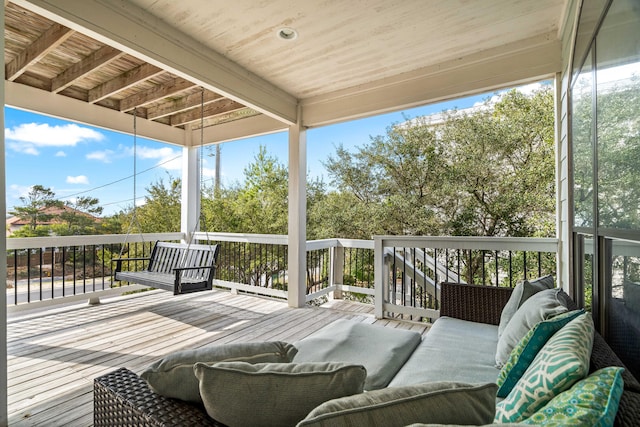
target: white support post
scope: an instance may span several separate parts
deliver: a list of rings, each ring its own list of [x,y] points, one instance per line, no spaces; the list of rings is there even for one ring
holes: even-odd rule
[[[8,366],[7,343],[7,310],[6,291],[3,290],[0,294],[0,317],[2,324],[0,328],[0,390],[4,390],[0,395],[0,426],[8,426],[8,401],[7,397],[8,385]],[[5,137],[3,131],[1,138],[2,146],[2,150],[0,150],[0,209],[6,218],[7,209],[6,202],[6,180],[5,176],[6,172],[5,151]],[[0,124],[2,129],[4,129],[5,117],[4,109],[5,101],[4,83],[0,88],[0,100],[3,106],[0,116]],[[0,277],[6,278],[7,272],[6,255],[0,263]],[[4,34],[4,7],[0,13],[0,34]],[[6,254],[7,245],[5,239],[1,239],[0,248],[0,253]],[[1,70],[5,69],[4,55],[0,60]],[[0,40],[1,51],[4,51],[4,46],[5,42],[3,36]]]
[[[384,247],[382,238],[374,238],[374,306],[374,314],[377,319],[382,319],[384,316],[384,295],[385,297],[384,284],[385,271],[384,266]]]
[[[289,176],[288,221],[288,302],[289,306],[294,308],[303,307],[306,301],[306,130],[301,127],[301,111],[298,110],[298,123],[289,128]]]
[[[185,237],[187,243],[191,241],[193,232],[198,231],[200,208],[200,191],[201,186],[200,179],[200,170],[199,147],[194,147],[191,126],[189,125],[185,131],[185,145],[183,149],[182,160],[182,189],[181,218],[181,231]]]
[[[339,244],[332,247],[330,252],[331,256],[330,264],[331,278],[330,286],[335,286],[335,289],[332,294],[333,299],[342,299],[342,286],[344,283],[344,247]]]

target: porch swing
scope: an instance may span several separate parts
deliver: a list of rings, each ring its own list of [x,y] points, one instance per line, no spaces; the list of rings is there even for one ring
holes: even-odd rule
[[[137,217],[136,196],[136,182],[137,114],[134,108],[134,191],[134,203],[131,221],[127,233],[119,258],[112,260],[116,265],[114,276],[114,281],[125,281],[164,290],[173,291],[174,295],[212,289],[212,281],[215,274],[215,266],[219,250],[218,245],[192,244],[193,233],[189,237],[188,243],[156,242],[149,257],[140,257],[122,258],[122,251],[126,245],[127,239],[135,222],[142,237],[142,231]],[[202,184],[202,162],[204,115],[204,88],[201,96],[200,159],[200,181]],[[140,261],[146,262],[146,269],[137,271],[122,271],[123,262]],[[199,221],[202,221],[202,212],[199,207]],[[196,223],[193,231],[198,227]]]

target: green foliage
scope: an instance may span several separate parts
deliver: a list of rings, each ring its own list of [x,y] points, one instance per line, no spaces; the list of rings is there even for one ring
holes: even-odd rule
[[[547,86],[529,97],[514,90],[504,94],[494,106],[485,101],[485,107],[469,113],[456,111],[444,113],[445,121],[434,125],[424,117],[389,127],[386,135],[371,138],[371,142],[353,152],[338,146],[335,156],[329,156],[325,164],[340,195],[327,196],[327,201],[332,203],[332,208],[319,207],[329,224],[324,231],[332,231],[340,235],[353,232],[365,239],[374,234],[444,235],[508,236],[552,236],[555,231],[555,219],[553,93]]]
[[[118,218],[111,221],[108,227],[116,228],[116,223],[120,223],[123,228],[121,232],[127,234],[163,232],[175,232],[180,230],[181,212],[181,180],[177,178],[170,178],[167,184],[161,178],[146,188],[147,192],[144,204],[120,213]]]
[[[88,196],[79,197],[73,201],[68,201],[64,204],[71,209],[65,209],[60,213],[59,218],[62,224],[56,224],[51,227],[56,235],[78,235],[99,234],[100,229],[99,224],[95,222],[95,217],[102,214],[103,209],[99,204],[99,200]]]
[[[50,221],[55,215],[45,212],[46,208],[62,206],[62,202],[55,199],[55,194],[52,190],[41,185],[33,185],[26,196],[19,197],[24,205],[16,208],[8,213],[16,216],[29,223],[29,228],[33,231],[35,231],[39,223]]]

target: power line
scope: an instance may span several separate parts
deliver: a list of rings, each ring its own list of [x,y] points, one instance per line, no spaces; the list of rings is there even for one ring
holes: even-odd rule
[[[108,183],[100,186],[95,187],[91,189],[85,190],[65,196],[66,198],[73,197],[90,192],[113,185],[120,182],[133,178],[134,176],[143,174],[161,166],[165,164],[180,158],[182,156],[177,156],[167,160],[163,162],[142,171],[131,175]]]

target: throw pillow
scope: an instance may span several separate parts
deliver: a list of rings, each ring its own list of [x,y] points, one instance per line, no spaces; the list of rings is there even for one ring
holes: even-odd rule
[[[140,376],[146,380],[152,391],[161,395],[190,402],[198,403],[202,402],[199,391],[199,382],[194,374],[193,367],[195,363],[200,362],[211,364],[222,361],[244,361],[254,363],[289,363],[298,350],[292,344],[276,341],[272,342],[255,342],[215,345],[194,349],[179,351],[169,354],[147,367]]]
[[[622,375],[623,368],[617,367],[607,367],[595,372],[585,379],[577,383],[570,389],[556,396],[544,407],[536,412],[529,419],[522,421],[526,424],[542,424],[546,426],[589,426],[608,427],[613,426],[624,386]]]
[[[498,336],[502,335],[507,325],[518,309],[525,301],[538,292],[547,289],[551,289],[555,287],[553,276],[548,275],[530,281],[526,280],[518,283],[515,287],[507,303],[503,309],[498,327]]]
[[[558,297],[560,289],[548,289],[539,292],[528,298],[516,312],[511,320],[507,325],[501,337],[499,337],[496,352],[496,361],[497,367],[501,368],[507,361],[513,349],[524,336],[538,323],[549,318],[568,311]]]
[[[540,322],[533,327],[522,339],[516,346],[511,353],[507,361],[500,371],[497,381],[499,388],[497,396],[502,398],[506,397],[526,370],[540,350],[552,335],[577,316],[583,313],[583,310],[577,310],[568,312]]]
[[[362,366],[331,362],[316,363],[262,364],[251,364],[243,362],[222,362],[212,365],[197,363],[194,367],[195,374],[200,381],[200,391],[205,408],[209,416],[226,425],[237,427],[248,426],[293,426],[300,421],[315,407],[328,400],[362,393],[367,370]]]
[[[547,404],[551,399],[569,388],[577,381],[585,377],[588,372],[594,332],[593,322],[590,313],[583,313],[572,320],[552,336],[536,356],[527,370],[505,399],[496,405],[496,422],[518,422],[530,417],[534,413]]]
[[[377,425],[389,427],[405,425],[418,422],[446,423],[479,425],[491,422],[495,411],[495,395],[497,387],[494,383],[482,385],[444,382],[433,382],[401,387],[391,387],[333,400],[324,403],[311,411],[297,427],[329,427],[370,426]]]

